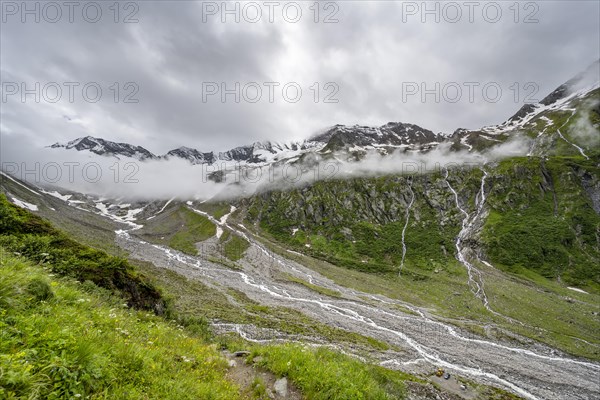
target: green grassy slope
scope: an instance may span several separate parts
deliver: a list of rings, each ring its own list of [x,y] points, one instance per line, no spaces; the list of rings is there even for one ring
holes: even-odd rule
[[[116,292],[125,299],[128,305],[136,308],[152,310],[159,314],[166,312],[166,305],[157,288],[149,284],[144,276],[140,274],[124,259],[109,255],[103,251],[90,248],[75,241],[56,229],[49,223],[41,218],[8,202],[4,195],[0,195],[0,244],[9,250],[24,256],[35,262],[43,263],[56,273],[75,278],[81,282],[88,280],[97,285]]]
[[[283,192],[274,192],[253,198],[248,206],[247,220],[252,223],[258,221],[261,228],[280,241],[298,250],[342,266],[363,271],[384,273],[396,271],[402,255],[401,234],[405,221],[406,210],[411,198],[409,188],[411,184],[415,194],[415,202],[411,212],[410,233],[406,238],[411,250],[408,261],[418,263],[424,268],[432,269],[453,259],[453,255],[445,251],[453,247],[453,238],[458,232],[458,219],[454,218],[451,196],[439,174],[411,181],[406,177],[364,178],[340,181],[318,182],[309,187]],[[439,217],[452,220],[452,224],[440,225]]]
[[[175,249],[191,255],[197,255],[196,243],[203,241],[215,235],[216,231],[216,226],[205,217],[196,213],[181,205],[181,206],[167,210],[159,215],[155,218],[146,222],[145,226],[140,231],[136,232],[140,237],[152,242],[166,244]]]
[[[600,191],[599,153],[589,153],[589,161],[580,155],[542,158],[512,158],[486,167],[486,203],[481,229],[477,229],[466,243],[496,268],[491,268],[474,260],[476,267],[483,271],[487,296],[493,309],[527,325],[519,326],[490,314],[468,289],[465,267],[456,260],[454,242],[464,216],[456,208],[453,196],[439,173],[415,176],[410,184],[407,177],[397,176],[324,182],[286,192],[273,192],[247,200],[245,204],[245,222],[271,243],[271,247],[287,257],[295,257],[285,250],[290,248],[314,258],[302,258],[301,262],[343,285],[404,300],[416,305],[434,308],[436,313],[451,318],[464,318],[479,321],[492,321],[514,332],[544,342],[573,354],[598,359],[598,298],[600,287],[600,216],[595,208]],[[475,211],[475,199],[481,183],[482,173],[479,169],[450,170],[449,182],[458,191],[460,204],[472,215]],[[407,254],[402,276],[397,276],[401,252],[401,234],[410,197],[409,183],[416,195],[406,232]],[[582,294],[569,290],[567,286],[582,288],[590,294]]]
[[[568,284],[586,287],[590,290],[600,290],[600,215],[596,212],[591,197],[585,189],[595,186],[600,178],[599,156],[586,161],[583,157],[552,157],[547,160],[536,158],[520,158],[503,161],[492,173],[490,180],[492,188],[487,201],[491,208],[490,216],[486,221],[483,238],[486,252],[493,264],[515,273],[531,270],[549,279],[560,279]]]
[[[183,327],[146,312],[129,309],[111,293],[92,284],[50,274],[48,268],[34,264],[0,248],[0,398],[19,399],[109,398],[114,399],[215,399],[232,400],[241,397],[236,384],[227,379],[227,363],[215,345],[207,342],[202,328],[199,335],[194,333],[190,326]],[[250,345],[236,340],[228,343],[232,349],[250,348],[253,356],[263,356],[260,366],[280,376],[286,376],[299,387],[308,398],[347,399],[403,399],[405,394],[404,381],[416,379],[408,375],[367,364],[329,350],[315,350],[299,345],[276,345],[270,346]]]
[[[463,216],[456,207],[452,194],[439,172],[410,178],[394,176],[322,182],[307,187],[284,192],[272,192],[248,200],[247,222],[259,224],[260,228],[279,241],[297,250],[338,265],[367,272],[386,273],[397,271],[402,252],[401,234],[406,220],[406,211],[411,198],[409,184],[416,196],[410,212],[405,241],[407,247],[406,264],[423,271],[439,270],[455,261],[454,240],[460,229]],[[600,289],[600,245],[596,237],[600,231],[600,216],[593,208],[590,191],[597,190],[600,170],[597,166],[599,155],[595,153],[589,161],[580,156],[540,158],[512,158],[495,165],[486,166],[489,176],[486,181],[487,207],[491,207],[482,242],[475,236],[471,245],[482,250],[495,263],[512,272],[528,269],[550,278],[559,278],[569,284],[586,286],[593,290]],[[461,204],[469,213],[475,212],[475,200],[483,173],[478,169],[451,170],[449,181],[458,192]]]
[[[120,250],[114,242],[115,230],[128,228],[124,225],[117,223],[104,217],[81,208],[76,204],[70,205],[63,200],[49,195],[36,194],[33,190],[38,188],[32,187],[32,190],[28,190],[26,184],[20,184],[0,174],[0,194],[15,198],[38,205],[37,215],[52,221],[53,226],[61,231],[66,232],[83,244],[105,251],[113,255],[119,255]]]
[[[488,298],[493,309],[525,323],[525,325],[516,324],[488,312],[468,288],[465,267],[452,263],[437,271],[423,271],[416,268],[408,273],[375,274],[333,265],[318,259],[289,253],[286,248],[275,241],[263,238],[264,245],[272,251],[301,263],[343,286],[374,294],[380,294],[405,301],[414,305],[427,308],[434,314],[481,336],[497,339],[496,335],[505,340],[514,341],[515,345],[525,344],[518,338],[507,338],[505,334],[492,329],[482,330],[481,325],[495,325],[528,338],[534,339],[574,355],[600,360],[600,353],[598,332],[600,328],[600,295],[580,293],[565,288],[563,284],[546,278],[528,269],[518,275],[478,265],[485,273],[485,288]],[[401,308],[404,313],[408,310]]]
[[[215,347],[184,332],[174,324],[148,313],[125,308],[118,298],[90,283],[81,284],[76,280],[57,277],[48,273],[48,268],[34,265],[1,249],[0,286],[0,398],[19,399],[109,398],[114,399],[236,399],[237,391],[235,385],[225,379],[227,364]]]
[[[180,298],[168,311],[169,321],[150,312],[127,307],[132,305],[148,308],[145,304],[128,302],[134,291],[152,290],[160,301],[165,300],[155,286],[142,280],[138,270],[125,261],[77,243],[34,214],[16,207],[0,196],[0,398],[17,399],[109,398],[114,399],[219,399],[258,398],[239,389],[227,374],[228,365],[217,344],[234,349],[250,348],[255,356],[259,354],[265,358],[259,365],[279,376],[286,376],[310,397],[315,391],[326,393],[330,399],[362,398],[383,400],[404,398],[403,380],[417,380],[403,373],[389,371],[332,351],[310,349],[303,346],[255,345],[233,338],[213,338],[206,320],[197,307],[199,298],[192,282],[182,284],[193,293],[195,308],[186,308]],[[267,326],[280,327],[283,321],[290,332],[328,336],[367,346],[388,348],[377,341],[318,324],[293,310],[264,307],[251,301],[241,294],[232,292],[238,303],[244,303],[247,314],[240,322],[255,323],[258,316]],[[212,299],[235,318],[224,297],[213,290],[204,300]],[[200,309],[214,312],[213,317],[223,316],[217,307],[204,304]],[[281,369],[278,361],[287,356],[292,369]],[[127,288],[118,287],[119,279],[126,279]],[[201,292],[207,288],[198,282]]]

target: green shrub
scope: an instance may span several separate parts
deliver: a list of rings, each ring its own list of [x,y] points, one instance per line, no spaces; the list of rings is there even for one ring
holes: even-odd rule
[[[39,277],[34,277],[27,285],[26,290],[28,294],[32,296],[37,301],[48,301],[54,297],[54,293],[49,283],[45,280]]]

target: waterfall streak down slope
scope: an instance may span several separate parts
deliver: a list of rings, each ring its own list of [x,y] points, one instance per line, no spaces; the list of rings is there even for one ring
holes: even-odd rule
[[[412,181],[408,185],[411,195],[411,199],[406,211],[406,221],[402,231],[401,239],[402,243],[402,255],[401,262],[399,270],[399,275],[401,274],[405,259],[407,248],[406,249],[405,236],[406,230],[409,224],[410,212],[415,200],[415,194],[412,188]]]

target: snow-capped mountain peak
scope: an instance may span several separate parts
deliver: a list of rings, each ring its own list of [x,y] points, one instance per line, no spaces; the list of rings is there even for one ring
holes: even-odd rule
[[[188,160],[191,164],[196,165],[194,164],[213,163],[215,160],[215,156],[213,152],[203,153],[195,149],[184,146],[179,147],[179,148],[171,150],[164,156],[164,158],[177,157]]]
[[[255,142],[250,145],[236,147],[224,152],[203,152],[184,146],[171,150],[162,156],[156,156],[142,147],[123,143],[117,143],[89,136],[76,139],[66,144],[57,143],[49,147],[88,151],[101,155],[133,157],[139,160],[179,158],[187,160],[192,164],[211,164],[219,161],[261,165],[283,161],[292,162],[306,153],[362,153],[375,151],[385,155],[397,150],[406,151],[426,152],[445,142],[452,145],[451,150],[466,150],[481,149],[504,141],[510,134],[521,130],[526,124],[543,117],[551,110],[568,110],[574,101],[584,98],[597,90],[600,85],[600,61],[596,61],[585,71],[561,85],[537,104],[525,104],[511,117],[501,124],[487,126],[477,130],[458,129],[452,134],[436,133],[414,124],[398,122],[389,122],[379,127],[355,125],[354,126],[336,125],[301,142],[280,143],[267,141]]]
[[[141,161],[148,159],[155,159],[158,157],[146,149],[140,146],[135,146],[130,144],[113,142],[99,138],[95,138],[91,136],[87,136],[85,137],[78,138],[65,144],[57,143],[50,146],[52,148],[57,148],[74,149],[78,151],[86,151],[86,150],[99,155],[114,156],[118,158],[120,156],[135,158]]]

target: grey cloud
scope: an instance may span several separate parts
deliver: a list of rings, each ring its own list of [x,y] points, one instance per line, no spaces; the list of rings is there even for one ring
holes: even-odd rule
[[[142,145],[159,154],[182,144],[202,150],[222,150],[259,140],[283,141],[302,138],[335,123],[380,125],[390,121],[412,122],[435,131],[450,132],[459,127],[474,128],[503,121],[521,107],[526,81],[539,84],[538,100],[600,57],[598,3],[585,1],[539,2],[538,24],[513,23],[508,3],[501,3],[505,14],[499,23],[488,24],[477,14],[474,24],[463,19],[458,23],[422,21],[415,15],[402,22],[402,2],[339,2],[338,24],[314,24],[309,3],[303,3],[303,17],[296,25],[283,21],[279,13],[274,23],[222,23],[216,16],[203,23],[201,2],[139,2],[138,24],[114,23],[110,14],[94,25],[78,19],[77,23],[21,23],[13,18],[2,24],[1,81],[49,82],[54,81],[100,82],[105,90],[103,100],[94,104],[79,100],[73,103],[39,104],[10,100],[2,105],[1,136],[20,135],[39,146],[87,135]],[[300,102],[291,105],[279,97],[273,104],[264,101],[254,104],[239,102],[202,101],[202,83],[206,81],[242,82],[299,82],[304,92]],[[430,88],[436,82],[499,82],[504,92],[499,103],[485,102],[479,91],[473,104],[466,101],[466,92],[458,103],[435,102],[430,95],[423,103],[418,95],[402,101],[402,82],[426,82]],[[138,104],[113,103],[107,88],[114,82],[131,82],[139,85]],[[314,103],[309,87],[315,82],[339,84],[338,104]],[[516,81],[521,87],[521,99],[515,103],[510,87]],[[76,117],[71,122],[62,115]]]

